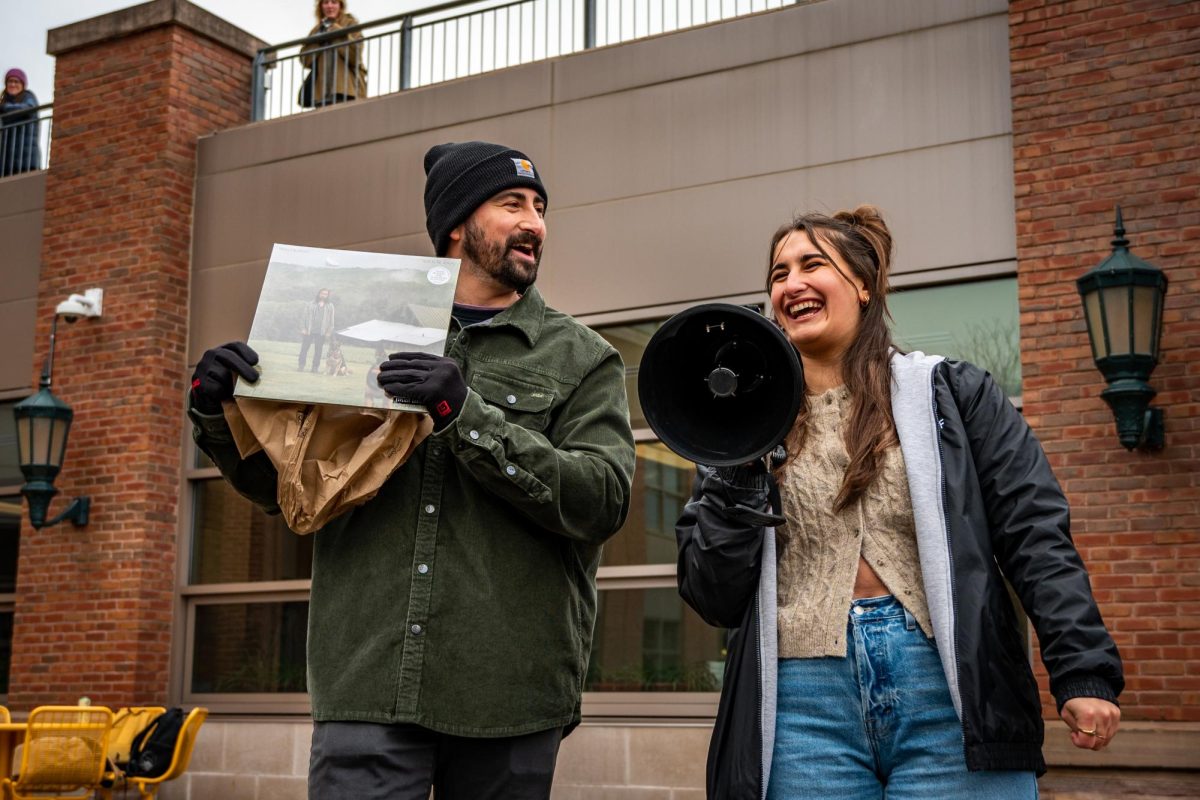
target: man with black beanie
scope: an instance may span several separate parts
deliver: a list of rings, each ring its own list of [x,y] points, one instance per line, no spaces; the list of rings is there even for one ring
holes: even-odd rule
[[[425,155],[427,229],[438,255],[462,260],[445,357],[396,352],[380,365],[378,383],[390,395],[426,406],[435,429],[371,500],[334,520],[315,535],[308,640],[308,672],[314,727],[309,776],[309,798],[428,798],[433,787],[439,800],[541,800],[548,798],[560,739],[577,724],[596,611],[595,577],[602,543],[623,525],[628,509],[635,456],[620,355],[600,336],[546,304],[535,286],[545,236],[548,195],[536,166],[521,152],[486,142],[438,144]],[[191,413],[197,443],[241,493],[276,513],[276,475],[262,453],[241,460],[221,414],[221,403],[231,398],[235,374],[254,381],[257,354],[240,341],[205,352],[193,378]]]

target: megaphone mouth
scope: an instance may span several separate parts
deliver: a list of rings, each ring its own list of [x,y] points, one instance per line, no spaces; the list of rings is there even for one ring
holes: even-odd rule
[[[742,306],[720,303],[695,306],[668,319],[647,343],[639,369],[638,392],[647,423],[665,445],[680,456],[696,462],[716,466],[733,466],[759,458],[783,441],[794,422],[803,394],[801,366],[794,346],[774,324],[755,311]]]

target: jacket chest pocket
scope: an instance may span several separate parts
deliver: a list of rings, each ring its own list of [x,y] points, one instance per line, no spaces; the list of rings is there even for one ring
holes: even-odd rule
[[[543,431],[549,422],[550,411],[554,404],[555,392],[552,388],[499,374],[476,371],[469,385],[488,403],[503,410],[507,421],[530,430]]]

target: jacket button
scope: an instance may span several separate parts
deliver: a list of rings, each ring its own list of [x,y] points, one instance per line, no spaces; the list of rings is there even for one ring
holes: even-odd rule
[[[436,510],[434,504],[427,504],[424,509],[427,514],[433,514]]]
[[[471,430],[468,435],[473,440],[479,440],[480,436],[479,432],[475,430]]]
[[[416,569],[419,574],[424,575],[429,572],[429,568],[427,564],[422,563],[418,565]]]
[[[506,397],[506,401],[511,405],[516,403],[517,399],[515,395],[510,394]]]
[[[413,624],[410,628],[413,635],[419,636],[423,634],[424,630],[421,625],[417,624]]]
[[[516,468],[512,465],[505,466],[505,472],[510,476],[514,476],[517,472]]]

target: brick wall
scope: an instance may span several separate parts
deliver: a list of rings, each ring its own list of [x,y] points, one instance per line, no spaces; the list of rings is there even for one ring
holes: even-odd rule
[[[109,706],[166,701],[173,615],[192,213],[197,137],[247,121],[249,112],[250,58],[178,24],[158,24],[57,54],[52,166],[47,176],[41,269],[38,290],[38,362],[45,353],[54,306],[70,294],[96,285],[105,289],[103,318],[58,328],[53,389],[76,413],[59,485],[65,497],[84,494],[92,496],[92,522],[84,529],[65,524],[34,532],[26,522],[22,530],[9,701],[17,709],[87,696]]]
[[[1009,10],[1021,337],[1025,414],[1037,432],[1072,503],[1074,536],[1090,571],[1097,599],[1125,660],[1127,687],[1122,700],[1124,719],[1200,721],[1200,2],[1085,0],[1070,2],[1015,0]],[[1115,206],[1121,204],[1132,252],[1164,270],[1170,282],[1166,300],[1161,361],[1151,380],[1166,415],[1166,448],[1158,453],[1126,452],[1117,442],[1112,414],[1099,395],[1105,384],[1093,364],[1075,280],[1109,254]],[[1044,692],[1047,716],[1054,716],[1053,704]]]

